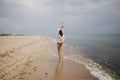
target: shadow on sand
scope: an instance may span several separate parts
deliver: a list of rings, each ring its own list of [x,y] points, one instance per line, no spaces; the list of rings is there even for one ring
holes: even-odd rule
[[[64,62],[59,59],[56,65],[55,71],[54,74],[53,80],[61,80],[62,71],[63,71]]]

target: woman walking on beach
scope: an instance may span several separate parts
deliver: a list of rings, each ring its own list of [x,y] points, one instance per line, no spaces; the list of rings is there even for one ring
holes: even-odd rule
[[[58,27],[57,34],[57,46],[59,59],[63,58],[62,59],[63,61],[64,57],[62,50],[64,39],[65,38],[64,35],[63,28],[64,30],[64,26],[63,22],[59,28]]]

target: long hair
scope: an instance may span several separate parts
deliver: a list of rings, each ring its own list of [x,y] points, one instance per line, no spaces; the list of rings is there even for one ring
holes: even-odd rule
[[[59,33],[62,38],[63,34],[62,30],[59,30]]]

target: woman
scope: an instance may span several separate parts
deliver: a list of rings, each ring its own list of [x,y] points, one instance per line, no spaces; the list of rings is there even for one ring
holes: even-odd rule
[[[63,28],[64,30],[64,26],[63,22],[59,28],[58,27],[57,34],[57,46],[59,59],[63,58],[62,59],[63,61],[64,58],[64,54],[63,56],[62,50],[64,39],[64,35]]]

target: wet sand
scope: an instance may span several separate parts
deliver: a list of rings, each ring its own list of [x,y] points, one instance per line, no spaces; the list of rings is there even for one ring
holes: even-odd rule
[[[64,61],[60,61],[57,57],[55,57],[50,53],[48,49],[48,45],[50,41],[51,40],[47,37],[43,36],[1,36],[0,39],[0,66],[0,80],[98,80],[98,79],[91,75],[89,70],[88,70],[84,67],[85,66],[74,61],[66,59]]]

